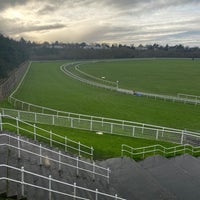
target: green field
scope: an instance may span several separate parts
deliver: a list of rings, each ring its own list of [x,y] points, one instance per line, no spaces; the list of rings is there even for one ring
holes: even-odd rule
[[[148,59],[146,60],[135,60],[102,62],[81,65],[80,68],[82,71],[100,78],[102,77],[106,77],[106,79],[116,82],[118,79],[120,88],[124,88],[131,89],[146,92],[160,94],[177,95],[177,93],[183,93],[195,95],[200,95],[200,86],[199,82],[200,66],[200,60],[182,59]]]
[[[199,125],[200,117],[199,113],[200,109],[200,106],[197,106],[180,103],[173,103],[169,101],[158,100],[142,97],[137,97],[110,91],[92,86],[87,85],[71,78],[67,76],[62,72],[61,73],[59,66],[64,62],[38,62],[32,64],[29,72],[26,77],[24,82],[16,94],[16,98],[35,104],[52,108],[65,111],[86,114],[121,119],[135,121],[152,124],[184,129],[196,130],[200,130],[200,123]],[[114,77],[115,72],[118,74],[117,70],[113,70],[112,74]],[[162,82],[162,78],[158,78],[156,82]],[[120,65],[126,64],[126,62],[119,61]],[[198,82],[195,83],[196,87],[199,87]],[[107,65],[110,63],[103,62]],[[160,74],[163,73],[161,69]],[[136,62],[142,62],[141,60]]]
[[[60,66],[67,62],[63,61],[54,61],[50,62],[36,62],[32,63],[31,67],[22,84],[15,95],[15,98],[31,103],[63,111],[113,118],[140,122],[196,131],[200,129],[200,114],[199,116],[200,106],[178,103],[174,103],[170,101],[157,100],[144,97],[139,97],[123,94],[117,92],[94,87],[75,80],[67,76],[60,70]],[[133,80],[137,84],[138,90],[159,93],[161,88],[166,88],[167,94],[173,94],[172,89],[175,91],[180,89],[180,84],[175,85],[171,88],[172,73],[170,71],[173,62],[185,63],[185,60],[140,60],[134,61],[104,62],[81,65],[80,69],[86,72],[99,77],[106,76],[108,80],[116,81],[116,79],[120,80],[120,87],[124,88],[133,89],[131,85]],[[95,159],[103,159],[111,157],[120,156],[120,145],[124,143],[134,147],[138,147],[160,143],[165,146],[170,146],[175,144],[155,141],[117,136],[106,134],[102,135],[98,135],[93,132],[46,125],[40,125],[41,127],[63,135],[87,145],[95,147]],[[193,92],[197,91],[199,86],[196,78],[192,79],[179,74],[176,78],[185,77],[185,85],[180,92],[190,93],[187,85],[193,85]],[[196,76],[198,69],[196,61],[187,60],[188,66],[190,66],[191,74]],[[168,71],[168,81],[163,79],[163,75],[164,71]],[[157,86],[163,86],[152,89],[151,85],[153,86],[156,80]],[[184,71],[187,68],[186,63],[184,68],[182,68],[183,74],[189,73]],[[155,80],[155,72],[157,73],[157,79]],[[160,64],[165,62],[165,67]],[[134,72],[137,75],[133,77]]]

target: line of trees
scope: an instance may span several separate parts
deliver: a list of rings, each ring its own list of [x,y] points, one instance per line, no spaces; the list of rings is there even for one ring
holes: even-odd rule
[[[12,70],[13,70],[30,57],[28,52],[26,40],[22,39],[20,41],[16,41],[12,39],[4,37],[4,36],[0,34],[0,79],[7,77]]]
[[[80,43],[62,43],[57,41],[53,43],[43,42],[45,43],[39,44],[34,42],[26,41],[22,38],[18,41],[5,37],[0,34],[0,79],[1,79],[9,75],[10,72],[17,67],[23,62],[28,59],[34,60],[59,59],[98,59],[131,58],[156,57],[163,57],[196,58],[200,58],[200,47],[186,47],[180,44],[180,45],[171,46],[167,45],[164,46],[156,44],[150,45],[140,45],[136,47],[133,45],[127,46],[129,45],[116,44],[110,45],[105,43],[101,44],[88,44],[84,42]]]

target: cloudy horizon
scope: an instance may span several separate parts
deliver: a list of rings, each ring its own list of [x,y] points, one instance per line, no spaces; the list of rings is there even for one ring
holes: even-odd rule
[[[185,46],[200,46],[200,0],[194,0],[119,0],[45,0],[41,1],[37,0],[0,0],[0,33],[15,39],[24,38],[31,41],[42,42],[46,41],[51,42],[57,41],[62,42],[76,42],[99,43],[110,43],[108,44],[118,43],[130,45],[149,44],[171,45],[182,44]]]

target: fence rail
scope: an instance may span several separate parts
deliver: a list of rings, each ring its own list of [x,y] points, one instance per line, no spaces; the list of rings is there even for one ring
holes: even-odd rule
[[[123,93],[133,95],[133,94],[139,96],[145,96],[151,98],[165,100],[169,100],[173,102],[179,102],[191,104],[197,105],[200,104],[200,99],[198,98],[189,98],[189,95],[187,95],[187,97],[182,95],[182,97],[179,95],[175,96],[163,95],[150,93],[137,91],[138,92],[133,92],[132,90],[124,89],[118,87],[118,83],[116,83],[116,87],[110,86],[109,86],[110,84],[106,82],[103,82],[106,84],[101,84],[94,81],[91,81],[87,79],[80,76],[76,75],[72,72],[71,72],[69,67],[74,67],[76,70],[80,63],[68,63],[70,64],[65,64],[60,67],[61,71],[62,71],[67,75],[75,79],[80,81],[94,86],[112,90]],[[85,72],[80,71],[83,73]],[[95,80],[94,77],[93,79]],[[190,97],[192,96],[191,94]]]
[[[35,123],[40,123],[68,127],[93,131],[101,131],[101,132],[113,134],[125,136],[142,138],[167,141],[182,144],[186,143],[194,145],[200,145],[200,133],[177,129],[173,129],[162,127],[157,126],[153,127],[138,123],[138,125],[124,122],[126,121],[115,121],[115,122],[102,119],[101,120],[95,119],[85,119],[78,117],[79,118],[63,116],[55,115],[39,113],[23,111],[19,110],[7,109],[3,108],[2,111],[3,114],[12,116],[18,119]]]
[[[74,141],[70,139],[65,136],[65,137],[62,136],[52,132],[53,131],[48,131],[44,129],[37,127],[35,124],[33,125],[24,121],[17,117],[13,117],[12,115],[1,114],[0,112],[0,131],[6,130],[8,128],[17,132],[17,134],[24,133],[28,134],[30,136],[35,140],[40,140],[48,142],[50,146],[57,145],[62,146],[65,151],[71,150],[72,151],[79,154],[77,155],[80,156],[89,156],[93,161],[93,151],[94,151],[93,147],[90,147],[79,142]]]
[[[125,144],[122,144],[121,149],[121,156],[128,155],[131,157],[141,157],[144,159],[148,154],[148,156],[153,155],[160,154],[164,156],[174,156],[187,153],[191,154],[195,156],[200,155],[200,147],[195,147],[189,144],[180,145],[171,147],[168,147],[168,148],[158,144],[156,145],[149,146],[137,148],[134,148]]]
[[[108,199],[123,200],[124,199],[117,196],[119,195],[112,195],[108,194],[98,191],[98,189],[94,190],[78,186],[76,183],[72,184],[65,182],[63,182],[53,178],[50,174],[49,177],[48,177],[37,174],[26,170],[24,167],[18,168],[8,165],[4,164],[0,164],[0,168],[2,171],[6,169],[7,170],[11,170],[16,174],[18,175],[13,177],[7,173],[7,177],[5,173],[4,176],[0,177],[0,181],[6,181],[5,185],[9,183],[7,182],[12,182],[17,184],[20,188],[22,197],[23,196],[25,196],[25,193],[28,193],[27,188],[30,187],[32,191],[33,188],[39,189],[45,191],[47,195],[46,195],[49,200],[56,199],[62,199],[65,197],[72,199],[77,199],[88,200],[92,198],[93,199],[97,200]],[[34,182],[30,182],[36,178],[41,181]],[[56,185],[59,185],[59,189],[56,189]],[[43,182],[43,184],[39,185],[40,182]]]
[[[42,165],[42,160],[46,160],[47,158],[45,154],[48,152],[48,161],[56,163],[58,165],[58,169],[61,170],[63,166],[64,167],[69,167],[75,169],[76,173],[77,177],[78,176],[80,171],[82,171],[92,175],[94,181],[96,176],[102,177],[107,179],[107,180],[109,184],[109,176],[110,172],[109,168],[105,168],[95,164],[95,162],[92,163],[82,160],[78,157],[72,157],[68,155],[61,153],[61,151],[56,152],[58,151],[51,150],[42,146],[41,144],[39,145],[32,143],[22,139],[18,136],[13,136],[9,134],[2,133],[1,135],[0,133],[0,146],[6,146],[10,148],[12,148],[18,152],[18,158],[21,158],[21,152],[23,153],[27,153],[28,155],[35,156],[38,160],[40,165]],[[1,141],[5,141],[4,137],[7,138],[7,143],[4,142],[2,145]]]

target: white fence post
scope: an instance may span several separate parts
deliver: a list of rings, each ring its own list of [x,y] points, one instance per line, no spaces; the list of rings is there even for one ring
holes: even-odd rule
[[[96,189],[95,196],[95,200],[98,200],[98,189]]]
[[[76,199],[76,183],[74,183],[74,200]]]
[[[181,144],[183,144],[184,136],[184,130],[182,131],[181,140]]]
[[[49,200],[53,199],[52,198],[51,187],[52,178],[50,174],[49,177]]]
[[[95,179],[95,162],[93,160],[93,173],[92,171],[93,175],[93,182]]]
[[[76,174],[78,178],[79,175],[79,157],[77,157],[76,160]]]
[[[93,155],[94,149],[95,148],[91,147],[91,160],[93,160]]]
[[[65,136],[65,150],[67,153],[67,136]]]
[[[40,163],[38,164],[42,165],[42,148],[40,143],[39,153]]]
[[[37,138],[36,137],[36,125],[34,123],[34,140],[35,142]]]
[[[111,122],[111,131],[109,132],[113,133],[113,124]]]
[[[78,154],[80,158],[81,154],[81,150],[80,147],[81,149],[80,144],[80,140],[78,143]]]
[[[61,151],[59,149],[59,172],[61,169]]]
[[[110,173],[110,168],[107,168],[107,181],[109,185],[109,181],[110,177],[109,179]]]
[[[91,116],[90,125],[90,131],[92,131],[93,123],[93,118]]]
[[[158,128],[156,131],[156,140],[158,140],[159,132]]]
[[[21,167],[21,193],[22,197],[26,196],[24,194],[24,167]]]
[[[17,134],[19,134],[19,124],[18,117],[16,117],[16,122]]]
[[[2,114],[0,112],[0,131],[4,130],[3,129],[2,122]]]
[[[55,125],[55,115],[52,115],[52,125]]]
[[[116,193],[115,195],[115,200],[119,199],[118,198],[118,195]]]
[[[18,157],[20,160],[21,155],[20,146],[20,139],[18,135],[17,139],[18,147]]]
[[[132,136],[133,138],[135,135],[135,127],[133,125]]]
[[[71,128],[73,128],[73,118],[71,118]]]
[[[50,129],[50,147],[52,147],[52,131]]]

